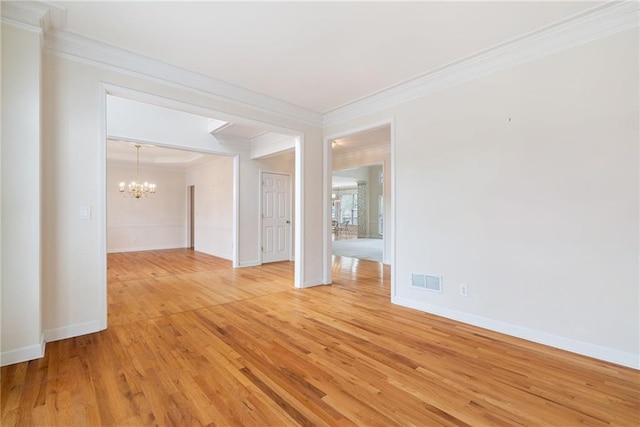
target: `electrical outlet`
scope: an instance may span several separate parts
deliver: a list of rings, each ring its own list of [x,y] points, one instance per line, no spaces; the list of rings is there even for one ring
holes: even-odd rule
[[[465,298],[468,294],[468,288],[466,284],[461,284],[459,288],[459,291],[460,295],[465,296]]]

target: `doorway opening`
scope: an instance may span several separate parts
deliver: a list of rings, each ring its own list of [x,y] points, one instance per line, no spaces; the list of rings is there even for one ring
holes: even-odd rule
[[[332,209],[332,254],[336,256],[345,256],[359,259],[384,262],[384,223],[383,168],[385,164],[381,163],[332,172],[332,193],[331,197]]]
[[[366,127],[346,131],[325,138],[325,173],[327,178],[325,182],[326,218],[327,230],[325,234],[326,250],[325,274],[330,280],[332,263],[336,256],[377,263],[391,265],[391,281],[392,293],[394,288],[393,271],[393,239],[394,235],[393,208],[393,121],[389,120]]]
[[[142,145],[143,169],[151,174],[150,180],[158,185],[155,197],[144,201],[155,201],[158,214],[162,215],[168,212],[159,195],[171,188],[177,188],[181,196],[170,203],[182,208],[181,220],[175,220],[172,233],[154,233],[154,224],[147,224],[144,236],[125,236],[126,244],[119,248],[128,251],[162,249],[157,241],[143,246],[144,241],[169,234],[181,236],[182,244],[169,243],[165,246],[188,248],[200,251],[209,236],[212,244],[223,244],[227,260],[232,260],[234,268],[255,266],[260,264],[258,233],[252,232],[260,215],[258,209],[239,210],[241,197],[246,206],[257,206],[260,199],[260,193],[252,177],[257,177],[267,160],[254,158],[253,139],[269,141],[281,135],[291,140],[290,149],[291,169],[295,171],[296,180],[301,179],[303,135],[292,130],[223,113],[103,83],[104,115],[102,141],[102,192],[100,202],[102,237],[102,268],[104,272],[104,290],[101,294],[101,329],[107,328],[107,253],[111,251],[115,227],[107,210],[119,203],[112,200],[114,189],[109,187],[119,179],[109,169],[113,160],[109,154],[111,144]],[[222,199],[215,199],[210,205],[227,209],[224,230],[200,230],[206,211],[200,212],[212,183],[221,184],[216,177],[206,177],[200,182],[174,176],[164,180],[154,178],[154,174],[165,168],[172,169],[166,153],[159,155],[149,164],[145,164],[144,150],[150,151],[170,150],[182,153],[185,158],[180,163],[188,163],[195,158],[211,156],[213,162],[225,163],[225,193]],[[304,287],[302,262],[295,262],[293,286]],[[290,233],[295,236],[295,259],[303,261],[303,243],[300,233]],[[302,204],[296,201],[295,205],[296,229],[302,230]],[[142,211],[143,204],[130,204],[130,208]],[[264,157],[275,154],[261,148],[260,154]],[[301,191],[302,186],[296,181],[295,192]],[[129,225],[146,227],[133,220]],[[172,173],[181,166],[174,165]],[[194,169],[207,169],[203,166]]]

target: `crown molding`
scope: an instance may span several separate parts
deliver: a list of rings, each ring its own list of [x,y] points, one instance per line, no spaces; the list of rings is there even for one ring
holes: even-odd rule
[[[52,54],[103,68],[114,70],[138,77],[161,82],[193,92],[210,96],[228,103],[250,108],[306,124],[317,126],[322,126],[322,115],[318,113],[257,92],[243,88],[172,65],[128,51],[69,32],[54,30],[45,32],[45,51]]]
[[[64,9],[54,4],[48,2],[26,1],[3,1],[1,4],[1,10],[2,22],[8,24],[20,27],[21,28],[38,33],[42,33],[52,28],[60,28],[66,24],[66,13]]]
[[[63,30],[66,25],[66,10],[55,3],[31,1],[2,1],[1,6],[3,24],[8,24],[43,35],[44,50],[49,53],[73,60],[143,78],[156,81],[193,92],[207,95],[226,102],[271,114],[313,126],[322,126],[322,118],[321,114],[287,102],[216,79],[128,51]]]
[[[221,144],[229,146],[229,147],[233,147],[239,150],[250,150],[252,146],[251,141],[245,138],[237,137],[238,136],[220,135],[220,134],[213,137]]]
[[[295,136],[289,135],[273,132],[267,132],[251,138],[250,139],[252,146],[260,145],[264,145],[281,141],[287,139],[295,139]]]
[[[416,78],[326,112],[323,117],[323,125],[327,126],[339,123],[405,103],[458,84],[483,77],[492,73],[530,61],[638,26],[640,14],[640,1],[615,1],[594,8],[549,25],[545,27],[449,64]]]
[[[292,136],[273,133],[271,133],[256,137],[251,139],[252,146],[251,151],[251,158],[254,159],[266,157],[281,153],[288,150],[295,148],[296,137]]]
[[[1,14],[3,22],[10,22],[19,24],[24,28],[29,28],[33,31],[41,32],[47,25],[45,21],[48,14],[48,9],[42,5],[37,3],[29,2],[3,1],[1,4]]]

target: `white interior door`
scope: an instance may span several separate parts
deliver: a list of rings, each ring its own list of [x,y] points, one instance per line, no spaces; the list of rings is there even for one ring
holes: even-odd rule
[[[291,197],[290,190],[290,176],[286,175],[269,173],[262,173],[262,263],[290,260],[291,225],[290,204]]]

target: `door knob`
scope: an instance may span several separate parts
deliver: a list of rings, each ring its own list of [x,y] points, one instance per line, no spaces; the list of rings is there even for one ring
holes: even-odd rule
[[[290,220],[286,220],[286,223],[289,224],[292,222]]]

